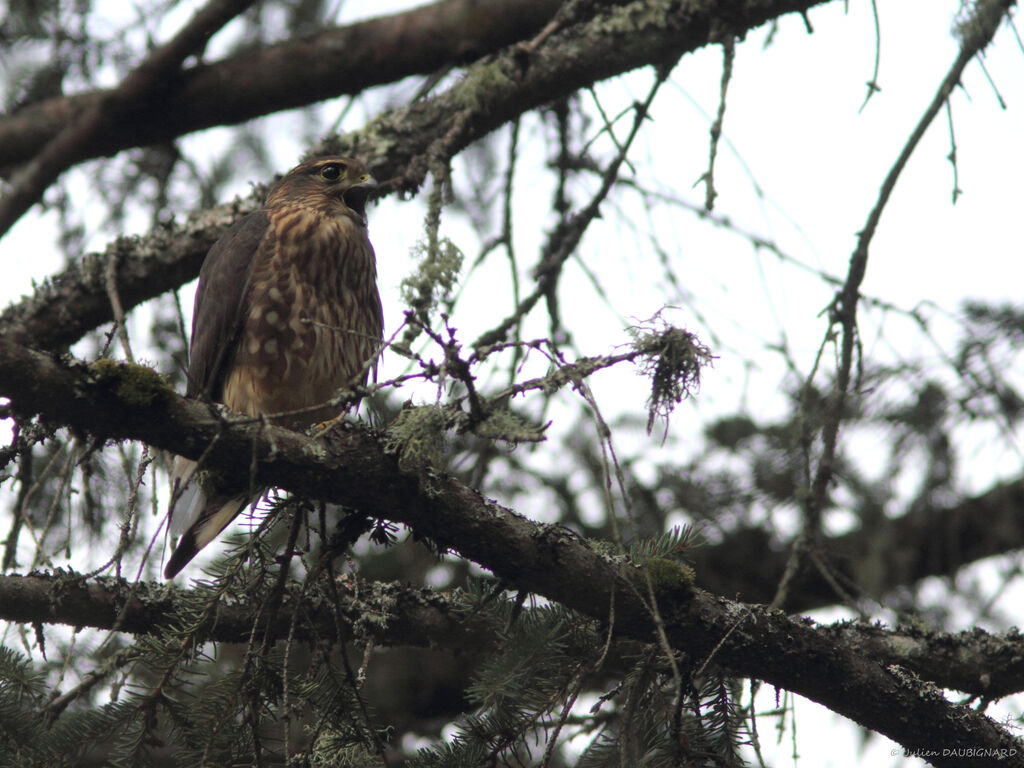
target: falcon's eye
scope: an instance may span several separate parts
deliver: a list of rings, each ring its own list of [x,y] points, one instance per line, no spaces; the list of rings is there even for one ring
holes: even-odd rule
[[[345,166],[338,164],[329,164],[324,166],[320,170],[320,176],[326,180],[331,181],[339,179]]]

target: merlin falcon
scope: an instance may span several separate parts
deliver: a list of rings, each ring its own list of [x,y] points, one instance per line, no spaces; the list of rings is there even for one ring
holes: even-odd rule
[[[377,182],[358,161],[340,157],[323,157],[304,162],[285,175],[270,192],[263,208],[242,219],[210,249],[201,270],[195,301],[186,395],[224,404],[233,411],[298,430],[339,415],[327,402],[342,388],[366,382],[381,350],[383,328],[382,309],[376,282],[376,260],[367,232],[365,205]],[[174,461],[169,529],[177,543],[164,571],[165,578],[172,578],[213,539],[253,500],[250,478],[214,479],[193,461],[179,456]]]

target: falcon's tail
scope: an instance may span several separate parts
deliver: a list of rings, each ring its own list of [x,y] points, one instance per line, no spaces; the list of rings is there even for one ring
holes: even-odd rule
[[[186,565],[236,517],[249,502],[247,494],[237,495],[212,494],[209,498],[194,477],[195,462],[180,457],[176,457],[172,481],[176,489],[185,482],[184,489],[172,505],[170,512],[170,532],[172,537],[180,536],[164,569],[164,578],[171,579]]]

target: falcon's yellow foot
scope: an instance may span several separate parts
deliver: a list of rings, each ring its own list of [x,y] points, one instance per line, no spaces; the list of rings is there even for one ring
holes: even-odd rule
[[[313,436],[317,438],[324,436],[332,429],[340,425],[343,429],[347,423],[343,414],[334,418],[324,421],[313,426]]]

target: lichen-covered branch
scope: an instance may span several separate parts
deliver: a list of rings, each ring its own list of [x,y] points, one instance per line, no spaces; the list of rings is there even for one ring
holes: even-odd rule
[[[291,615],[298,616],[303,636],[327,637],[342,641],[355,637],[383,646],[443,646],[450,652],[475,652],[498,641],[487,627],[477,627],[463,609],[458,595],[392,583],[370,583],[348,573],[334,584],[331,602],[306,603],[296,614],[294,602],[303,598],[300,586],[289,587],[272,634],[279,637],[286,635]],[[1024,659],[1018,652],[1023,639],[1016,629],[994,635],[978,629],[954,634],[907,627],[891,629],[868,623],[843,623],[814,627],[814,631],[838,645],[887,666],[895,664],[940,687],[994,699],[1024,690]],[[87,578],[73,572],[0,576],[0,618],[10,621],[64,625],[150,635],[158,627],[173,622],[180,613],[185,591],[177,587],[105,577]],[[252,628],[263,605],[233,601],[218,605],[204,626],[196,629],[196,640],[247,644],[255,631],[260,636],[265,627]]]
[[[170,585],[132,582],[110,577],[86,578],[71,571],[52,574],[10,575],[0,576],[0,617],[8,621],[59,624],[149,635],[176,618],[181,611],[185,591]],[[471,634],[472,623],[461,620],[454,614],[451,598],[436,592],[393,584],[354,582],[352,576],[344,576],[335,584],[334,593],[340,599],[318,612],[305,606],[299,618],[310,634],[344,640],[373,631],[367,639],[378,645],[404,645],[423,646],[440,642],[458,648],[461,637]],[[245,643],[251,640],[253,625],[264,606],[228,602],[218,605],[197,633],[199,641]],[[272,631],[278,638],[287,634],[294,601],[299,598],[300,587],[291,587]],[[339,618],[346,635],[336,638]],[[372,627],[362,619],[373,615]]]
[[[118,293],[125,312],[137,305],[175,289],[195,278],[208,250],[233,221],[259,204],[251,197],[243,201],[220,206],[203,212],[184,223],[156,230],[143,237],[120,237],[101,252],[91,253],[40,284],[32,295],[8,306],[0,315],[0,334],[7,338],[16,338],[41,348],[53,349],[70,346],[89,331],[113,320],[114,316],[107,288],[110,262],[115,262]]]
[[[43,193],[63,171],[77,163],[98,138],[109,135],[117,127],[134,123],[135,115],[142,111],[146,103],[160,103],[168,84],[174,82],[181,63],[191,55],[198,55],[215,32],[252,4],[254,0],[209,0],[172,39],[150,52],[144,60],[130,72],[118,88],[105,93],[87,108],[71,116],[39,152],[22,164],[15,175],[11,186],[0,200],[0,237],[4,234],[23,213],[41,199]]]

